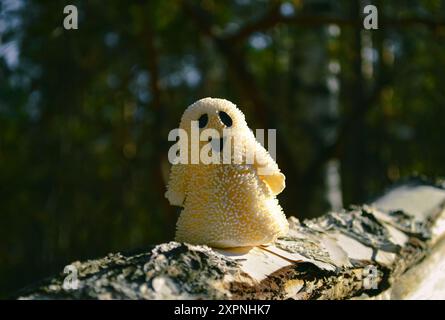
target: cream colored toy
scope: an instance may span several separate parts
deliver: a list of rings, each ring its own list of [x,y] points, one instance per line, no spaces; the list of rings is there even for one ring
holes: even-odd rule
[[[269,154],[257,140],[247,125],[244,115],[234,104],[224,99],[204,98],[194,103],[186,109],[181,119],[180,128],[191,134],[191,121],[198,121],[200,131],[210,128],[215,129],[223,138],[217,151],[221,154],[224,148],[230,148],[233,153],[229,164],[203,164],[200,160],[199,164],[176,164],[172,166],[166,197],[172,205],[184,207],[177,223],[176,241],[207,245],[220,248],[263,245],[275,241],[277,237],[286,235],[288,231],[288,223],[275,196],[285,188],[285,177]],[[250,147],[256,152],[253,163],[249,162],[245,152]],[[241,151],[242,161],[235,161],[235,150]],[[199,142],[199,149],[209,145],[207,140]],[[232,138],[232,144],[226,143]],[[189,156],[191,150],[189,141]]]

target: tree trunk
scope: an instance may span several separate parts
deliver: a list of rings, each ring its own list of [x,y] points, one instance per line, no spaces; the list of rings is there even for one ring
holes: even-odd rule
[[[62,273],[23,290],[15,297],[21,299],[250,299],[295,299],[404,298],[445,298],[445,280],[442,270],[445,264],[445,190],[443,185],[428,183],[420,179],[413,179],[395,186],[374,201],[345,211],[329,213],[320,218],[299,222],[297,218],[289,218],[291,226],[288,236],[278,239],[274,245],[226,250],[214,249],[208,247],[172,242],[158,245],[150,251],[128,256],[116,253],[101,259],[72,263],[73,269],[67,274]],[[78,283],[72,282],[77,275]]]

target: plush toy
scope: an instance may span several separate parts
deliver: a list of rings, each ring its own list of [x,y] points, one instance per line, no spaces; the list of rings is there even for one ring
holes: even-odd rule
[[[177,163],[172,166],[166,196],[170,204],[184,207],[177,223],[176,241],[207,245],[221,248],[263,245],[274,242],[277,237],[286,235],[288,231],[288,223],[275,196],[285,188],[285,177],[269,154],[255,138],[254,134],[248,127],[243,113],[231,102],[223,99],[204,98],[189,106],[182,116],[180,127],[188,136],[188,149],[180,151],[187,153],[188,163]],[[196,142],[198,149],[210,154],[220,156],[220,163],[203,163],[202,159],[194,163],[190,162],[193,144],[189,136],[193,133],[192,122],[201,134],[206,129],[212,129],[221,137],[210,137]],[[223,153],[229,150],[230,158],[223,159]],[[254,150],[254,158],[248,156],[248,150]]]

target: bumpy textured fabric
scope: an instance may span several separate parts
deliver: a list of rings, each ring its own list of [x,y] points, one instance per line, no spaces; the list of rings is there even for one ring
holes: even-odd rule
[[[181,119],[180,128],[186,131],[189,137],[184,157],[188,159],[188,164],[177,163],[172,166],[166,197],[172,205],[184,207],[177,222],[176,240],[196,244],[205,244],[215,247],[231,247],[252,246],[271,243],[288,232],[288,223],[276,197],[285,187],[285,177],[269,154],[257,140],[247,125],[244,115],[233,103],[223,99],[205,98],[194,103],[186,109]],[[199,121],[199,133],[206,129],[215,129],[222,138],[220,146],[215,146],[216,139],[195,142],[201,152],[221,157],[219,163],[204,164],[200,159],[198,164],[191,164],[192,152],[192,121]],[[221,156],[229,149],[231,155],[229,163]],[[249,151],[255,151],[253,158],[249,156]]]

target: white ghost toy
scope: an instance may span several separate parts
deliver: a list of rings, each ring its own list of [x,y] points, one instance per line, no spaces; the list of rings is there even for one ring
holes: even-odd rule
[[[274,242],[278,237],[286,235],[288,231],[288,223],[276,197],[285,187],[285,177],[280,171],[276,163],[255,137],[248,127],[243,113],[230,101],[214,98],[204,98],[189,106],[182,116],[180,127],[190,136],[192,132],[192,121],[195,121],[196,128],[200,133],[206,129],[213,129],[223,138],[196,142],[200,150],[221,156],[219,163],[204,164],[201,158],[196,165],[191,163],[192,142],[189,137],[186,152],[187,163],[177,163],[172,166],[166,196],[171,205],[184,207],[177,222],[176,241],[207,245],[222,248],[264,245]],[[230,161],[222,160],[222,154],[230,150]],[[253,150],[255,154],[254,158],[248,156],[246,150]]]

